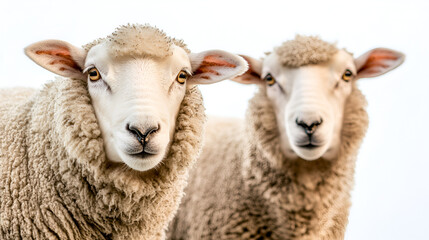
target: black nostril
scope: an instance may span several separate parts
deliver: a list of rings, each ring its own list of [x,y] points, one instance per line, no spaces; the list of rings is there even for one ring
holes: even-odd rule
[[[159,126],[160,125],[156,126],[148,128],[149,129],[145,132],[144,137],[145,135],[145,140],[147,140],[149,136],[150,135],[158,131],[159,130]]]
[[[309,127],[304,121],[296,119],[296,124],[299,126],[304,127],[302,128],[307,129]]]
[[[316,126],[318,126],[322,124],[323,123],[323,119],[321,117],[319,121],[315,121],[313,124]]]
[[[141,131],[133,126],[130,126],[128,123],[127,125],[127,130],[131,132],[132,134],[136,136],[139,142],[141,142],[145,139],[145,135],[141,133]]]

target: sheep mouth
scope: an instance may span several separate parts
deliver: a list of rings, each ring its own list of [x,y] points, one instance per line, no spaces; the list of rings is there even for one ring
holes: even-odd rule
[[[141,151],[143,152],[132,154],[128,154],[131,156],[138,158],[148,158],[157,154],[152,153],[147,153],[149,152]]]
[[[316,149],[314,148],[318,148],[321,146],[319,145],[315,145],[311,143],[303,145],[298,145],[298,147],[303,148],[309,150]]]
[[[150,146],[144,145],[146,146],[129,146],[125,151],[128,155],[133,157],[142,159],[151,157],[159,154],[159,151],[155,148]]]

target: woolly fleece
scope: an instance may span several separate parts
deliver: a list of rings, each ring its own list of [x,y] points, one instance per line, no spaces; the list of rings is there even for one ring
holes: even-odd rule
[[[285,66],[294,68],[306,65],[327,62],[338,50],[335,44],[330,43],[326,42],[315,36],[305,36],[297,35],[294,40],[290,40],[285,42],[280,46],[274,49],[276,53],[279,57],[279,61]]]
[[[59,78],[45,85],[41,91],[22,89],[0,91],[0,239],[163,239],[168,222],[173,218],[181,198],[188,174],[188,170],[199,154],[205,118],[201,94],[196,87],[188,89],[181,105],[176,125],[176,131],[168,153],[160,165],[147,172],[137,172],[121,164],[114,164],[106,161],[99,127],[90,99],[86,81],[74,79]]]
[[[144,57],[144,56],[160,58],[170,56],[173,54],[172,48],[173,44],[184,49],[188,54],[190,52],[183,40],[179,40],[168,36],[161,30],[150,25],[132,24],[128,24],[117,28],[115,32],[105,38],[101,38],[83,46],[84,49],[88,51],[94,46],[100,44],[106,44],[112,56],[120,57],[127,56],[135,56]]]
[[[260,87],[259,92],[250,100],[245,121],[226,119],[209,119],[202,153],[196,165],[196,169],[191,172],[188,185],[178,213],[170,226],[168,235],[172,239],[277,239],[324,240],[343,239],[348,217],[356,156],[368,125],[368,117],[366,111],[366,100],[353,81],[351,94],[346,101],[341,136],[341,143],[338,158],[331,160],[320,159],[313,161],[306,161],[302,159],[286,159],[281,151],[279,133],[274,110],[266,94],[265,86]],[[302,59],[291,60],[295,67],[305,62],[308,56],[304,54]]]

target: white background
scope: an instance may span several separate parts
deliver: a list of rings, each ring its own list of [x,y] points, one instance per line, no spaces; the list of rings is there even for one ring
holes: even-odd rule
[[[20,1],[0,0],[0,87],[24,86],[39,87],[48,80],[53,79],[54,75],[38,66],[24,56],[22,48],[36,41],[47,39],[61,39],[78,46],[109,34],[119,25],[129,23],[149,23],[162,29],[170,36],[184,39],[192,51],[196,52],[211,49],[220,49],[259,57],[284,41],[293,38],[296,33],[318,35],[328,41],[337,41],[339,45],[358,55],[374,47],[387,47],[404,52],[407,56],[405,63],[396,70],[378,78],[360,80],[360,87],[368,99],[369,104],[370,126],[359,155],[355,178],[355,188],[352,194],[353,204],[346,236],[348,240],[373,239],[429,239],[429,186],[429,159],[428,155],[429,113],[428,45],[429,41],[429,1],[360,0],[356,1],[270,1],[266,0],[257,2],[229,0],[205,1],[134,1],[122,0],[113,2],[107,1]],[[249,99],[255,91],[255,87],[226,82],[202,87],[208,114],[243,117]]]

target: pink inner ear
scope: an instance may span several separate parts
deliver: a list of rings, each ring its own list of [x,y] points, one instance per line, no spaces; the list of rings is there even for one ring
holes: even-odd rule
[[[253,81],[256,77],[256,79],[260,79],[260,75],[258,73],[254,72],[252,68],[250,66],[249,68],[245,73],[241,75],[242,80],[245,81]]]
[[[82,70],[78,64],[73,60],[71,55],[69,49],[68,49],[64,47],[57,47],[56,49],[48,50],[38,50],[34,52],[38,55],[49,55],[51,56],[53,60],[48,64],[53,65],[58,64],[62,65],[65,65],[77,70],[82,71]],[[59,70],[62,71],[66,70],[66,68],[60,66]]]
[[[236,65],[225,60],[221,59],[217,56],[213,55],[209,55],[205,56],[202,62],[198,68],[194,73],[194,74],[211,73],[215,75],[221,75],[216,71],[211,67],[221,67],[234,68],[237,66]],[[207,76],[202,76],[202,78],[209,79],[211,78]]]
[[[212,55],[208,55],[207,57],[206,55],[201,65],[208,66],[217,66],[224,67],[235,68],[236,66],[236,65],[221,59],[216,56]]]
[[[372,52],[363,66],[361,67],[360,72],[365,71],[370,73],[375,72],[377,72],[378,67],[384,68],[388,68],[390,65],[388,61],[390,60],[394,61],[398,60],[398,56],[397,56],[391,52],[387,51],[379,50],[375,50],[377,51]]]

